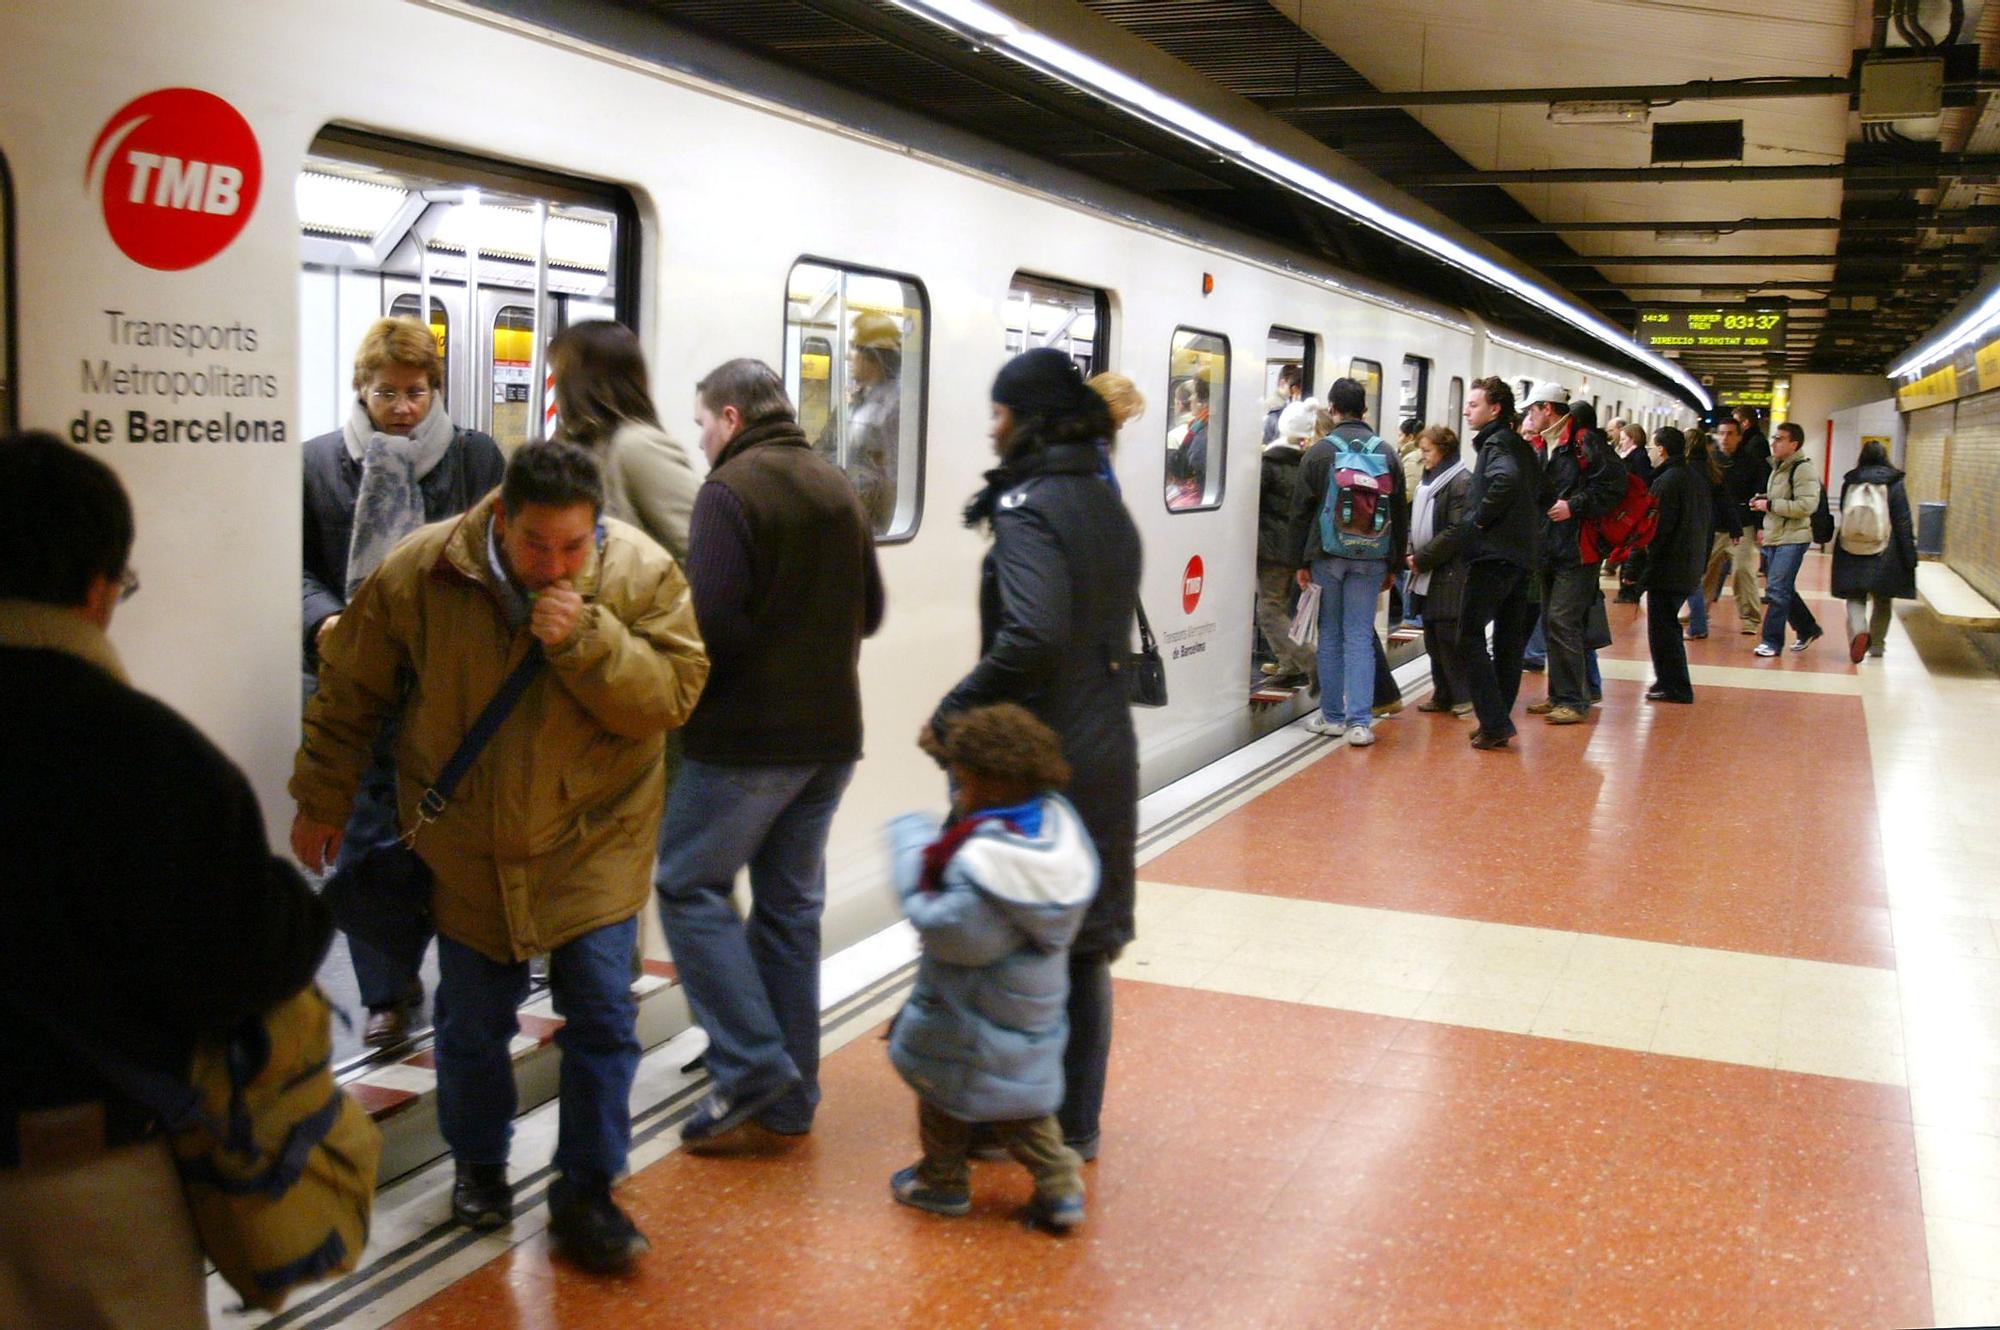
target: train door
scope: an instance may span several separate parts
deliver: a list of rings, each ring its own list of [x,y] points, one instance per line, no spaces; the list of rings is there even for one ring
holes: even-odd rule
[[[1005,311],[1005,348],[1009,357],[1034,347],[1055,346],[1068,353],[1086,378],[1107,367],[1109,297],[1104,291],[1018,271],[1011,280]]]
[[[1295,558],[1281,558],[1274,543],[1289,511],[1291,490],[1283,481],[1297,482],[1298,466],[1290,464],[1291,453],[1283,451],[1264,460],[1271,468],[1269,485],[1260,476],[1258,519],[1253,528],[1256,543],[1257,597],[1252,608],[1251,657],[1251,689],[1254,700],[1271,701],[1286,695],[1277,690],[1304,686],[1303,671],[1291,668],[1308,657],[1288,639],[1290,615],[1296,607],[1297,591],[1292,579]],[[1273,325],[1267,332],[1264,368],[1263,445],[1276,443],[1281,414],[1291,401],[1290,383],[1296,381],[1299,400],[1312,396],[1315,387],[1318,338],[1312,334]]]

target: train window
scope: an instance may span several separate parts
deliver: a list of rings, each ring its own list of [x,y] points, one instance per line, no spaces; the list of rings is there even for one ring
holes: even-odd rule
[[[1054,346],[1066,351],[1087,378],[1107,366],[1109,339],[1109,297],[1103,290],[1070,284],[1018,271],[1011,281],[1005,311],[1005,350],[1010,357],[1035,347]]]
[[[1407,356],[1403,358],[1398,412],[1400,420],[1414,418],[1425,424],[1437,423],[1428,419],[1431,361],[1415,356]]]
[[[1448,418],[1441,423],[1456,431],[1462,431],[1464,427],[1463,423],[1466,389],[1463,377],[1453,376],[1450,381],[1448,403]]]
[[[1316,363],[1316,339],[1313,335],[1273,325],[1267,335],[1264,383],[1265,398],[1268,407],[1263,430],[1263,443],[1276,437],[1278,413],[1293,395],[1286,387],[1281,387],[1281,379],[1295,379],[1298,385],[1296,396],[1303,398],[1311,395],[1314,386]]]
[[[13,306],[13,193],[10,173],[4,156],[0,156],[0,430],[11,432],[18,428],[13,390],[15,379],[15,344]]]
[[[547,343],[557,330],[580,319],[610,315],[632,325],[637,315],[637,213],[629,194],[615,186],[409,144],[334,125],[315,139],[294,189],[302,229],[301,318],[301,418],[309,435],[339,429],[351,404],[352,356],[366,327],[382,315],[416,317],[423,311],[445,357],[444,405],[457,425],[491,432],[505,449],[542,434]]]
[[[1165,444],[1165,493],[1168,510],[1179,512],[1214,508],[1221,504],[1227,439],[1230,346],[1227,338],[1220,334],[1182,328],[1175,330],[1171,345],[1168,400],[1171,404]]]
[[[801,258],[792,268],[786,285],[786,387],[799,407],[801,424],[815,448],[847,473],[879,539],[898,540],[913,536],[919,522],[928,334],[928,302],[923,286],[912,277]]]
[[[1517,394],[1516,405],[1518,410],[1524,413],[1528,404],[1527,400],[1533,390],[1534,382],[1531,378],[1517,381]]]
[[[1381,404],[1382,370],[1381,363],[1356,357],[1350,360],[1349,376],[1361,384],[1366,394],[1365,420],[1379,432],[1381,428],[1380,408]]]

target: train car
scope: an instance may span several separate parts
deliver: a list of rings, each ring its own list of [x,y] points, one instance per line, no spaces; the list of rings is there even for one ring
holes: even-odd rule
[[[56,430],[114,465],[134,495],[146,593],[120,614],[118,639],[136,682],[185,711],[250,772],[275,836],[293,813],[284,788],[299,730],[300,441],[338,425],[360,330],[385,312],[423,318],[445,350],[451,414],[511,446],[547,428],[546,341],[575,320],[619,318],[646,344],[662,418],[691,445],[692,383],[722,359],[755,355],[782,369],[815,439],[850,470],[872,466],[889,616],[862,656],[867,753],[832,835],[826,943],[836,949],[894,920],[877,831],[893,813],[943,801],[938,773],[912,742],[934,703],[974,661],[980,537],[958,515],[990,464],[987,388],[1006,356],[1030,345],[1062,345],[1086,367],[1129,374],[1150,404],[1119,438],[1115,470],[1145,540],[1144,602],[1166,653],[1171,705],[1138,714],[1145,789],[1157,788],[1303,714],[1303,697],[1260,712],[1249,707],[1260,432],[1278,366],[1300,363],[1314,393],[1346,374],[1368,385],[1371,421],[1388,436],[1402,416],[1455,424],[1473,378],[1559,379],[1610,413],[1657,426],[1685,412],[1668,391],[1399,290],[1390,278],[1337,271],[1305,256],[938,131],[903,138],[853,128],[832,91],[779,101],[727,77],[703,77],[455,5],[363,0],[341,6],[152,6],[128,0],[83,0],[14,8],[0,23],[0,158],[4,158],[8,397],[22,425]],[[1178,389],[1199,379],[1210,399],[1205,466],[1177,479]],[[896,374],[864,382],[863,351],[894,351]]]

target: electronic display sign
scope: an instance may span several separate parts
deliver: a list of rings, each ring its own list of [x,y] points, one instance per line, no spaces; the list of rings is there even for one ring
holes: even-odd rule
[[[1642,345],[1659,350],[1733,350],[1778,351],[1784,347],[1787,316],[1784,310],[1678,308],[1641,309],[1638,317],[1637,336]]]

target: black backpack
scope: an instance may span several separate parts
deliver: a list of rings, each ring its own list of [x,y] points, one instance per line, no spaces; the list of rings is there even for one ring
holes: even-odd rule
[[[1828,502],[1826,486],[1822,484],[1819,498],[1810,519],[1812,541],[1817,544],[1825,545],[1831,542],[1835,535],[1835,522]]]

